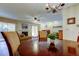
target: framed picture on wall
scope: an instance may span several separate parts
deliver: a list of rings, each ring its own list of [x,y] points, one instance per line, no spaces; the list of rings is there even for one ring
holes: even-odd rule
[[[75,24],[75,17],[72,17],[70,18],[67,19],[67,24]]]
[[[22,29],[28,29],[28,25],[26,24],[22,24]]]

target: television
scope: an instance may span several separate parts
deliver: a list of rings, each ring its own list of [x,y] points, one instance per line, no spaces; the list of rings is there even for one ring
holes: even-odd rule
[[[22,34],[25,34],[23,35],[28,36],[28,32],[22,32]]]

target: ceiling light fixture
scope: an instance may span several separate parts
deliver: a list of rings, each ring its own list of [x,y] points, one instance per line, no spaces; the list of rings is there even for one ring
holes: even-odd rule
[[[35,23],[39,22],[40,20],[36,18],[38,17],[33,17],[35,18],[33,19]]]
[[[58,4],[54,3],[50,3],[46,4],[46,9],[45,7],[46,10],[51,12],[54,13],[55,13],[62,9],[65,4],[66,3],[56,3]]]

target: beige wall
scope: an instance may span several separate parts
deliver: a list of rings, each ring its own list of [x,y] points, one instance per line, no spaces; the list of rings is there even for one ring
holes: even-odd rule
[[[79,4],[75,5],[74,5],[68,8],[65,8],[63,11],[63,30],[64,34],[63,32],[64,36],[64,40],[68,40],[77,41],[78,31],[79,33],[79,27],[77,27],[77,24],[79,24]],[[72,24],[72,25],[67,24],[67,19],[72,17],[75,17],[76,19],[76,24]]]
[[[74,47],[76,50],[77,55],[79,55],[79,46],[78,48],[79,43],[77,43],[77,37],[79,34],[78,35],[79,29],[79,27],[76,26],[79,24],[79,4],[75,5],[74,5],[70,7],[64,9],[62,13],[63,13],[63,40],[64,38],[63,43],[63,51],[65,55],[68,51],[68,47],[71,46],[69,47]],[[76,19],[76,24],[70,24],[72,25],[67,24],[67,19],[72,17],[75,17]]]

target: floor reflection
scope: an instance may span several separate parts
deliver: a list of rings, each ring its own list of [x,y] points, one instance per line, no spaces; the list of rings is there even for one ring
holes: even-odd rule
[[[39,41],[38,38],[32,38],[33,47],[32,47],[34,52],[37,53],[40,45],[41,47],[45,48],[49,48],[50,43],[51,41],[50,40],[44,41]],[[54,43],[55,43],[56,48],[61,52],[62,52],[62,40],[60,40],[56,39]]]
[[[34,41],[33,40],[33,45],[32,49],[33,47],[33,52],[38,53],[38,47],[39,49],[38,45],[39,47],[38,42],[38,40]]]

